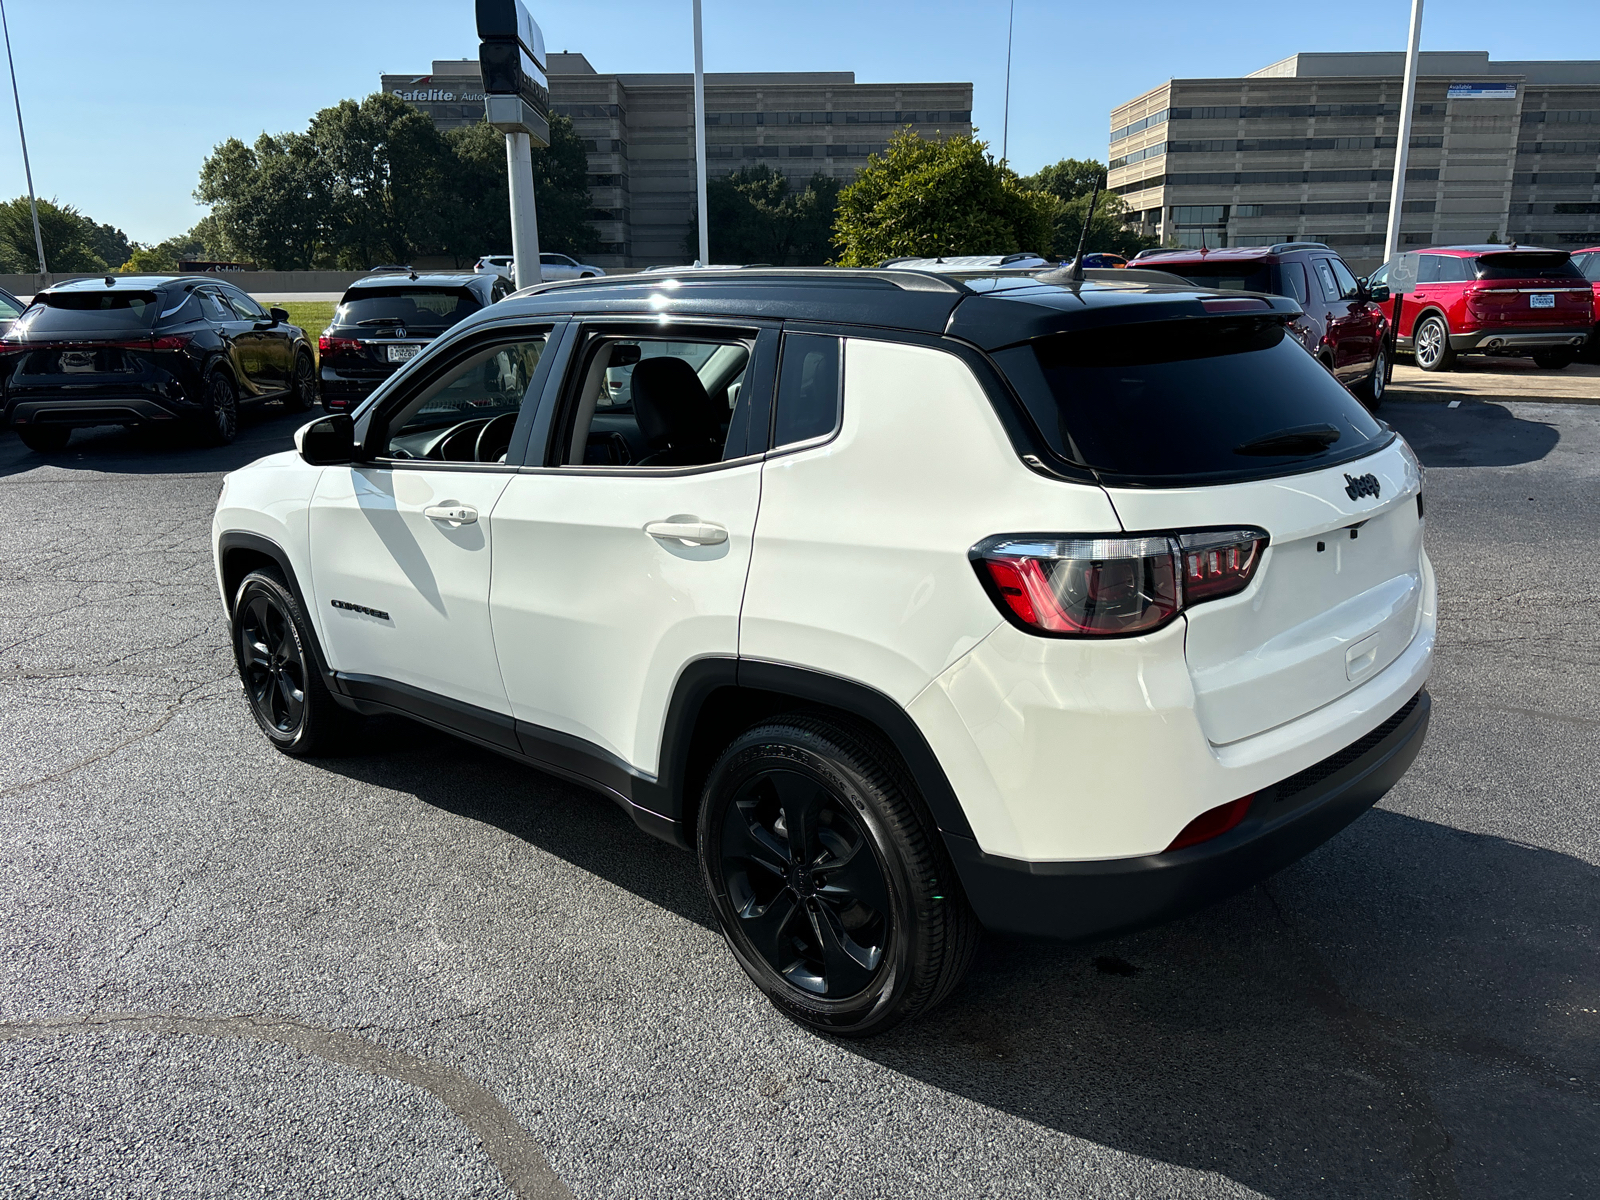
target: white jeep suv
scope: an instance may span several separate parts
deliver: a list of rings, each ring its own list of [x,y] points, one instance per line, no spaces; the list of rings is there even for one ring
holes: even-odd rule
[[[1416,457],[1287,334],[1293,300],[1099,278],[798,269],[601,279],[539,287],[461,322],[380,387],[355,413],[326,416],[299,431],[296,447],[228,475],[214,518],[216,569],[248,703],[266,736],[288,754],[315,754],[352,736],[352,714],[400,713],[602,792],[649,832],[693,851],[731,951],[756,984],[793,1018],[842,1035],[869,1035],[929,1008],[956,986],[981,928],[1078,939],[1141,927],[1245,887],[1311,850],[1371,806],[1407,769],[1424,741],[1436,603]]]

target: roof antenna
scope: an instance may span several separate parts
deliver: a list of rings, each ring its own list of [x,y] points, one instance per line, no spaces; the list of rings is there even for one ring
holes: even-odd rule
[[[1090,203],[1086,217],[1080,233],[1080,239],[1077,254],[1072,263],[1068,276],[1069,282],[1081,282],[1084,278],[1084,252],[1088,230],[1092,222],[1103,177],[1096,175]]]
[[[1206,256],[1209,252],[1206,244],[1205,233],[1205,228],[1202,224],[1200,228],[1200,236],[1201,242],[1200,249],[1200,253],[1202,257]]]

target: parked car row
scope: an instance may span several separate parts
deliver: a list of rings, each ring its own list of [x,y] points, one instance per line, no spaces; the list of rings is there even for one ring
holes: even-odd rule
[[[568,255],[552,252],[540,253],[541,282],[561,281],[566,279],[598,277],[606,274],[604,269],[594,265],[582,263]],[[515,281],[515,258],[509,255],[488,255],[480,258],[474,268],[475,273],[494,274]]]

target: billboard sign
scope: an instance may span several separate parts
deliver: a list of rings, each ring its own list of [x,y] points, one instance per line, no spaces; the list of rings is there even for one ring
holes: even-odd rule
[[[1448,85],[1447,98],[1451,100],[1460,99],[1517,99],[1517,84],[1513,82],[1454,82]]]

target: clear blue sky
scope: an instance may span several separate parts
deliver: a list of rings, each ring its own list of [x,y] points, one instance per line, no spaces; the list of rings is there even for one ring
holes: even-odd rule
[[[225,137],[303,129],[316,109],[376,90],[380,73],[425,72],[434,58],[476,57],[472,0],[6,0],[37,190],[149,243],[183,231],[205,213],[190,196],[204,155]],[[1404,49],[1410,0],[1345,0],[1313,7],[1304,3],[1080,2],[1017,0],[1010,133],[1010,160],[1023,173],[1064,157],[1105,157],[1109,109],[1170,77],[1238,76],[1297,51]],[[707,70],[854,70],[859,81],[973,81],[976,122],[999,152],[1004,91],[1007,0],[704,0]],[[1600,4],[1595,0],[1428,0],[1424,50],[1489,50],[1496,58],[1600,58]],[[600,71],[687,71],[692,65],[689,0],[587,0],[564,4],[530,3],[552,50],[583,51]],[[0,104],[0,199],[25,190],[8,87]]]

